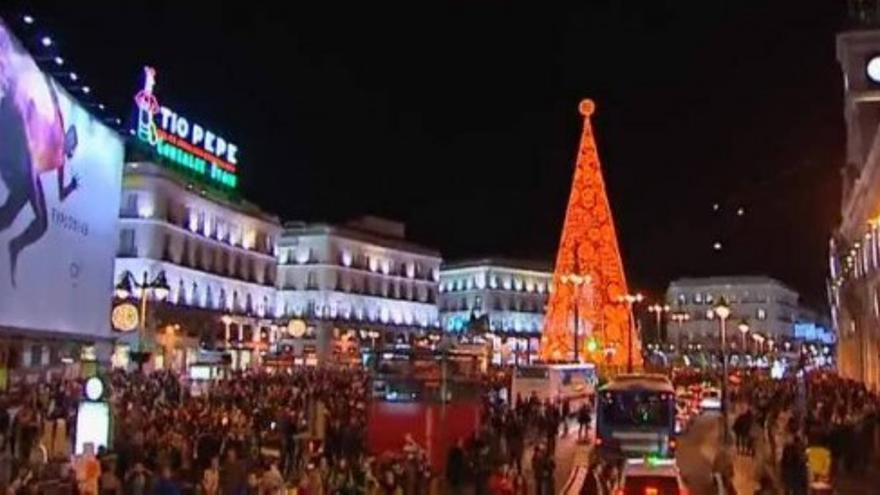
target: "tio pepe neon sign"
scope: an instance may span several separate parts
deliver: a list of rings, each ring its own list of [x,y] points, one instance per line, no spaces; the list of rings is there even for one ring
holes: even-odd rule
[[[159,104],[154,92],[156,70],[148,65],[144,70],[144,86],[135,96],[138,112],[136,135],[140,140],[155,148],[157,153],[189,171],[200,174],[221,185],[233,188],[237,186],[237,146],[213,132],[196,123],[192,123],[169,108]]]

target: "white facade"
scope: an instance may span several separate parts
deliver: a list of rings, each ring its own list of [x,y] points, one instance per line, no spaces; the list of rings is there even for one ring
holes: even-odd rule
[[[443,329],[450,332],[462,332],[472,318],[487,315],[490,331],[508,334],[539,334],[543,327],[543,320],[552,278],[552,268],[538,263],[499,259],[481,259],[450,264],[443,267],[440,274],[440,292],[439,305]]]
[[[861,381],[874,388],[880,387],[880,208],[880,132],[880,42],[880,28],[845,31],[837,37],[837,58],[843,74],[844,112],[847,133],[846,152],[846,164],[842,171],[843,189],[841,208],[841,220],[830,244],[829,283],[829,300],[832,311],[832,318],[838,339],[837,352],[839,372],[846,377]],[[870,3],[866,3],[867,15],[861,22],[877,15]]]
[[[153,280],[160,271],[164,273],[171,290],[165,304],[183,309],[195,309],[216,314],[217,326],[222,315],[232,316],[236,325],[248,325],[258,329],[277,314],[275,283],[276,279],[275,244],[281,229],[278,220],[245,202],[229,200],[207,191],[160,166],[146,162],[132,162],[125,165],[119,227],[119,242],[115,267],[115,281],[119,282],[128,271],[136,281]],[[201,329],[183,329],[191,335]],[[239,335],[238,328],[232,328],[233,336]]]
[[[285,319],[301,319],[311,324],[325,323],[324,327],[349,328],[356,332],[365,329],[384,330],[383,335],[421,333],[438,327],[437,295],[441,258],[439,253],[405,241],[403,224],[366,216],[360,220],[337,226],[326,224],[287,223],[278,242],[277,313]],[[323,339],[318,334],[318,347],[324,349]]]
[[[669,321],[667,339],[671,343],[681,345],[691,342],[700,343],[710,348],[720,348],[720,325],[712,309],[722,296],[732,311],[727,321],[727,339],[735,347],[742,337],[736,328],[745,319],[752,333],[758,333],[777,342],[795,338],[795,325],[799,316],[798,293],[773,278],[758,276],[737,276],[729,277],[685,278],[671,282],[666,294],[666,301],[672,312],[685,313],[689,319],[681,324]]]

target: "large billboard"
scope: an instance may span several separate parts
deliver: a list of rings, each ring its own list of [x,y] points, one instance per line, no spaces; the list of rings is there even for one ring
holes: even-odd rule
[[[123,158],[123,144],[119,135],[88,113],[58,83],[41,71],[28,53],[0,19],[0,327],[6,327],[94,335],[109,335],[109,308],[112,291]]]

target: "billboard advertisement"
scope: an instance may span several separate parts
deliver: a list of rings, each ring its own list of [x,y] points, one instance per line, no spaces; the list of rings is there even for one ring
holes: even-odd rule
[[[119,135],[88,113],[58,83],[42,72],[0,19],[0,327],[109,336],[109,315],[113,281],[113,265],[117,241],[117,220],[119,209],[124,145]]]

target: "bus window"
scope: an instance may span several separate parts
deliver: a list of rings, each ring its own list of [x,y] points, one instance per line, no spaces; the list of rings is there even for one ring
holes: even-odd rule
[[[603,399],[601,403],[603,420],[610,426],[621,427],[664,427],[669,425],[671,420],[669,401],[663,399],[662,394],[654,393],[638,392],[634,393],[617,393]]]

